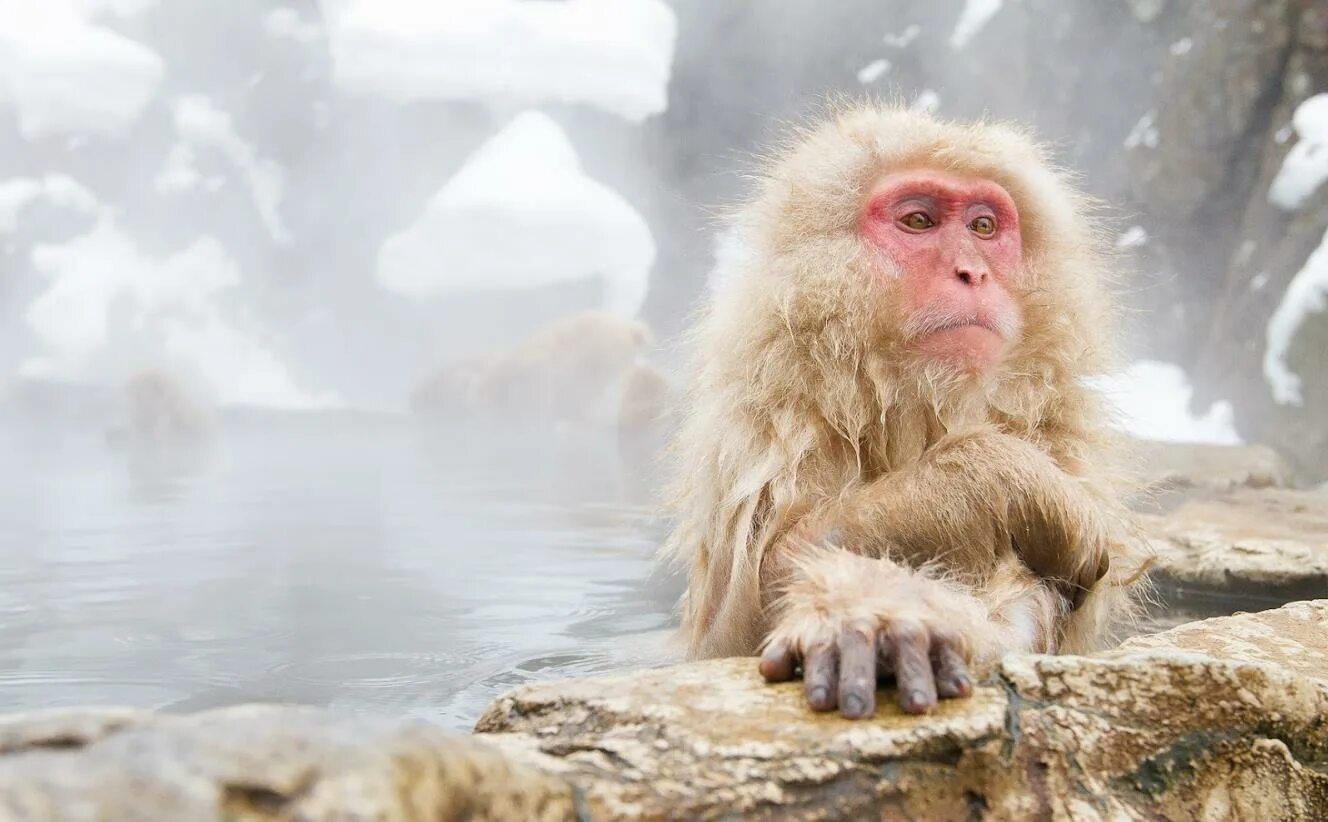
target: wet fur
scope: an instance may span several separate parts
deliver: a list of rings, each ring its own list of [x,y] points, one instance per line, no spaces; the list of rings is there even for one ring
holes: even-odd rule
[[[983,629],[985,622],[1010,624],[1021,607],[1055,623],[1053,634],[1022,643],[1074,651],[1091,647],[1109,637],[1111,624],[1130,614],[1131,588],[1143,561],[1126,512],[1099,397],[1083,381],[1110,367],[1113,320],[1107,245],[1089,226],[1093,208],[1028,136],[1007,124],[954,124],[892,106],[869,105],[837,110],[819,124],[798,131],[771,159],[750,203],[733,215],[730,227],[743,249],[715,279],[717,284],[692,333],[694,379],[675,453],[679,468],[672,496],[677,523],[664,551],[690,569],[682,623],[693,657],[753,654],[775,626],[775,617],[855,600],[843,557],[802,553],[799,540],[821,544],[836,536],[845,549],[878,558],[881,589],[858,606],[890,619],[895,599],[930,577],[913,567],[943,567],[950,612],[962,612],[973,643],[1018,646],[1017,632]],[[1025,274],[1013,293],[1023,312],[1021,335],[1000,366],[977,378],[913,356],[904,345],[895,268],[858,231],[859,213],[870,185],[882,172],[929,167],[994,180],[1008,190],[1020,210]],[[1070,535],[1042,551],[1071,575],[1091,577],[1097,557],[1076,543],[1078,538],[1106,539],[1111,569],[1070,614],[1051,606],[1047,586],[1024,568],[1011,549],[1015,521],[1024,521],[1025,539],[1057,539],[1051,530],[1068,525]],[[949,460],[973,490],[954,495],[934,466]],[[1030,498],[1013,493],[1005,505],[980,489],[1001,489],[1011,476]],[[907,494],[890,491],[892,477],[906,477]],[[786,594],[782,601],[770,597],[773,584]],[[1050,502],[1043,518],[1029,508]]]

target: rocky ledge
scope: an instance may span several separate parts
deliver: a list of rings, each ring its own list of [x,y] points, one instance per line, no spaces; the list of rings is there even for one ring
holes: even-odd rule
[[[522,688],[498,700],[479,721],[476,737],[458,737],[425,723],[338,715],[311,707],[243,706],[178,717],[117,708],[0,716],[0,819],[356,820],[694,818],[732,817],[829,818],[1328,818],[1328,600],[1292,604],[1274,611],[1214,619],[1128,642],[1118,650],[1092,657],[1009,656],[969,699],[947,703],[931,717],[904,716],[884,693],[875,719],[853,722],[808,712],[797,685],[764,686],[751,659],[724,660]]]
[[[510,761],[486,745],[444,731],[427,723],[347,716],[307,707],[248,705],[183,716],[162,715],[130,709],[102,708],[48,711],[0,716],[0,820],[97,820],[101,822],[140,820],[448,820],[456,819],[559,820],[576,818],[573,789],[567,782]]]
[[[1286,464],[1267,447],[1152,443],[1137,444],[1138,462],[1148,482],[1148,492],[1140,505],[1142,522],[1157,557],[1154,576],[1172,606],[1228,611],[1232,592],[1247,597],[1246,601],[1272,604],[1324,595],[1328,590],[1328,495],[1321,490],[1297,490],[1289,486]],[[1206,609],[1202,603],[1182,601],[1206,596],[1213,600]]]
[[[575,784],[591,818],[711,818],[715,817],[992,819],[1223,818],[1300,819],[1328,816],[1328,600],[1295,604],[1263,614],[1217,618],[1127,643],[1116,651],[1092,657],[1008,657],[968,701],[950,702],[928,718],[902,715],[885,694],[876,718],[855,723],[806,711],[798,685],[766,686],[759,680],[752,660],[719,660],[628,675],[524,687],[498,700],[478,722],[477,732],[515,759]]]

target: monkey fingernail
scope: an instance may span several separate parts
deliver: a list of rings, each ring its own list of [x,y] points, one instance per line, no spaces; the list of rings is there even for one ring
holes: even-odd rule
[[[944,679],[938,679],[937,686],[939,695],[946,698],[957,698],[970,696],[972,689],[971,681],[965,676],[955,676]]]
[[[924,713],[933,705],[925,692],[921,690],[914,690],[907,693],[901,701],[901,706],[906,713]]]
[[[829,710],[833,706],[829,704],[829,693],[827,688],[823,687],[815,687],[808,692],[808,700],[810,705],[814,710],[821,711]]]
[[[841,708],[843,716],[850,718],[858,718],[866,716],[869,714],[867,703],[863,698],[856,694],[850,694],[844,698]]]
[[[758,670],[767,682],[782,682],[793,678],[796,665],[793,656],[785,651],[782,646],[775,646],[765,652],[759,662]]]

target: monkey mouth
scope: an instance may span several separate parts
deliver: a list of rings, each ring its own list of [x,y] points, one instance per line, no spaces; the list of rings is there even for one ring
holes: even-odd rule
[[[944,312],[925,312],[913,318],[906,324],[905,333],[907,338],[915,339],[939,332],[968,328],[979,328],[991,332],[1006,342],[1011,340],[1018,334],[1019,328],[1016,320],[1003,314],[992,314],[980,311],[966,312]]]

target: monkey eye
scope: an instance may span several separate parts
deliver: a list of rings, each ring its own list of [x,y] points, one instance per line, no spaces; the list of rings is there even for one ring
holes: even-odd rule
[[[914,231],[922,231],[934,226],[935,222],[924,212],[920,211],[916,211],[908,214],[902,218],[901,223],[908,229]]]
[[[972,231],[982,237],[991,237],[996,232],[996,223],[993,217],[984,215],[976,218],[971,222],[969,226]]]

